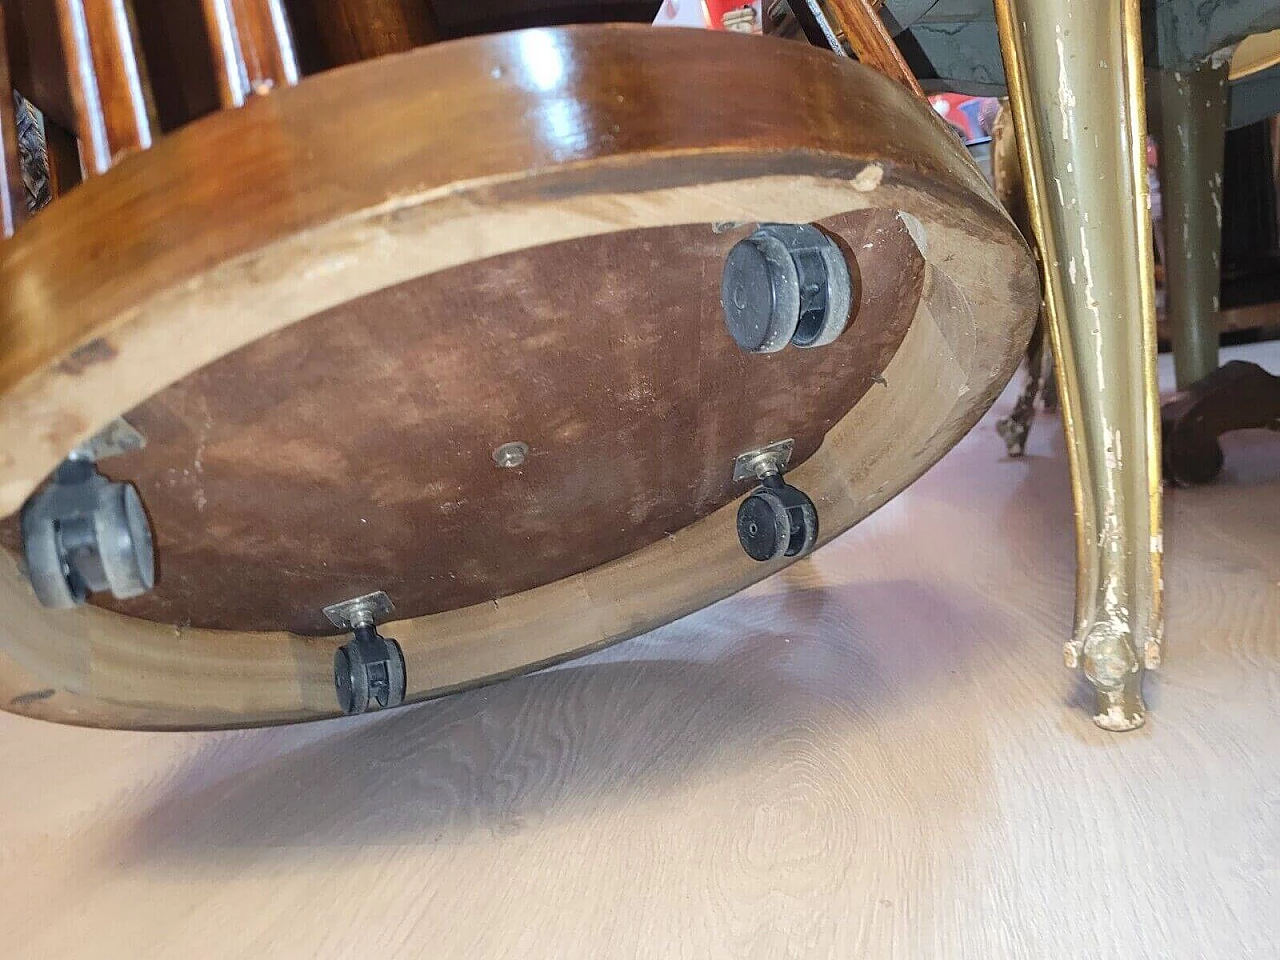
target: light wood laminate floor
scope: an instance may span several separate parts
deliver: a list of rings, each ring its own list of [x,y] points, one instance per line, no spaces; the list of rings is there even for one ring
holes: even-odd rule
[[[1151,722],[1138,733],[1109,735],[1090,724],[1088,689],[1060,664],[1072,606],[1072,533],[1062,440],[1055,421],[1040,417],[1025,460],[1007,460],[990,417],[928,476],[862,526],[786,573],[693,617],[570,666],[388,715],[283,729],[198,735],[77,731],[0,714],[0,956],[17,958],[404,957],[626,958],[1266,958],[1280,956],[1280,436],[1241,435],[1230,444],[1226,482],[1167,496],[1168,665],[1148,685]],[[1280,348],[1252,352],[1280,370]]]

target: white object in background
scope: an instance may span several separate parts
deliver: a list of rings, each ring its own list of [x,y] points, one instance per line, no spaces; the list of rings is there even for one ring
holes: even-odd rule
[[[702,0],[664,0],[654,21],[654,26],[707,28],[708,24]]]

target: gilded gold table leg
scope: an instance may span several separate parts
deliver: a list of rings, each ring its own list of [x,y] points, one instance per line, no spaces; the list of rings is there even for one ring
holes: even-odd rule
[[[1155,368],[1155,304],[1145,157],[1146,129],[1138,0],[1074,0],[1070,3],[1046,3],[1035,0],[996,0],[995,6],[1034,232],[1043,262],[1046,307],[1068,447],[1075,507],[1078,562],[1075,628],[1065,650],[1068,666],[1081,666],[1098,693],[1097,724],[1109,730],[1130,730],[1143,724],[1142,673],[1159,663],[1162,636],[1160,443]]]

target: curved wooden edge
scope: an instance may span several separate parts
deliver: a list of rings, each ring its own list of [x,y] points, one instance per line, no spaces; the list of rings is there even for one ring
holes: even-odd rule
[[[200,280],[219,265],[346,217],[387,218],[385,237],[393,239],[397,209],[420,207],[431,195],[505,185],[509,195],[545,193],[548,199],[582,189],[569,179],[542,178],[582,163],[613,166],[617,192],[629,194],[674,183],[683,165],[670,162],[653,167],[668,182],[644,184],[630,162],[675,157],[739,167],[733,178],[787,171],[781,159],[760,162],[770,151],[796,153],[818,175],[828,155],[958,182],[980,197],[987,194],[980,174],[963,151],[938,148],[936,120],[924,105],[872,70],[804,45],[771,39],[704,31],[610,26],[527,31],[452,42],[329,72],[194,123],[113,167],[111,178],[72,192],[0,246],[0,417],[48,367],[69,359],[71,368],[97,363],[127,331],[141,299]],[[41,478],[64,451],[92,428],[65,422],[42,445]],[[0,513],[15,510],[12,473],[13,437],[0,437]],[[351,131],[357,130],[368,149],[352,164]],[[484,116],[484,137],[450,135],[473,127]],[[706,172],[690,168],[682,183],[694,186]],[[316,269],[326,271],[343,251],[334,251]],[[707,110],[706,95],[715,91],[717,109]],[[929,122],[896,122],[903,113]]]
[[[71,443],[163,386],[241,345],[341,300],[444,267],[528,246],[623,229],[714,221],[815,220],[871,206],[900,210],[930,266],[925,293],[906,339],[877,387],[831,430],[820,450],[792,474],[818,503],[826,540],[874,510],[939,458],[978,418],[1013,374],[1040,300],[1034,266],[1026,247],[980,181],[972,181],[958,143],[922,135],[923,154],[896,164],[841,151],[777,154],[762,174],[746,149],[655,150],[643,163],[625,155],[585,170],[579,163],[531,177],[512,174],[401,195],[265,244],[86,326],[108,349],[26,375],[0,398],[0,449],[9,455],[0,476],[7,509],[15,508]],[[0,707],[45,719],[96,726],[170,729],[244,726],[333,717],[332,638],[188,630],[132,620],[94,608],[52,612],[37,607],[15,563],[0,560],[0,606],[7,614],[0,636]],[[781,567],[747,560],[738,546],[731,504],[697,524],[611,564],[489,604],[391,624],[384,632],[399,639],[407,660],[410,702],[563,659],[651,629],[741,589]],[[905,123],[899,104],[870,126],[902,145],[933,122],[913,103]],[[0,276],[21,284],[30,250],[0,250]],[[38,292],[59,295],[49,276],[16,309],[25,322],[39,313]],[[674,157],[691,181],[666,184]],[[891,87],[862,70],[856,86]],[[16,329],[0,313],[0,331],[12,339]],[[33,445],[29,425],[38,422],[46,429]]]
[[[1266,33],[1250,35],[1237,45],[1232,53],[1228,77],[1229,81],[1241,80],[1274,66],[1280,63],[1280,30],[1274,30]]]
[[[80,725],[154,729],[235,727],[336,717],[332,688],[333,638],[186,630],[120,617],[95,608],[55,612],[39,609],[11,558],[0,561],[0,608],[9,612],[0,643],[0,707],[35,717]],[[877,388],[831,430],[821,449],[791,476],[814,497],[823,520],[823,542],[861,520],[937,461],[980,417],[1015,371],[1036,313],[1037,283],[1031,260],[1010,227],[993,215],[984,218],[982,243],[974,235],[974,224],[932,222],[920,227],[930,264],[924,296],[905,340]],[[563,660],[649,630],[730,595],[788,564],[754,564],[737,545],[732,503],[696,524],[614,563],[493,603],[391,624],[383,632],[399,640],[408,664],[409,702],[416,702]],[[1014,255],[1023,260],[1007,281],[995,262]]]
[[[868,207],[871,195],[850,184],[867,165],[845,163],[845,179],[789,174],[685,185],[624,195],[610,188],[567,194],[573,176],[461,185],[412,198],[400,198],[364,214],[294,236],[222,265],[140,303],[60,361],[29,376],[0,399],[0,514],[16,511],[71,448],[169,384],[247,344],[306,317],[383,288],[467,262],[535,246],[622,230],[703,222],[806,222]],[[689,156],[685,169],[699,169],[700,158]],[[808,166],[836,167],[835,161],[822,159]],[[893,185],[884,184],[878,200],[895,192]],[[511,187],[519,188],[524,197],[505,197]],[[876,180],[885,177],[884,169],[872,163]],[[736,160],[730,155],[714,158],[717,163]],[[627,176],[645,175],[633,167]]]

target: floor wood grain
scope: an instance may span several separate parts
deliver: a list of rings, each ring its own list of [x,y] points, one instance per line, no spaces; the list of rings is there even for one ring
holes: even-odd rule
[[[1240,435],[1230,443],[1227,481],[1213,488],[1172,492],[1167,499],[1168,666],[1148,685],[1152,721],[1136,734],[1105,734],[1089,722],[1087,689],[1060,662],[1072,604],[1072,536],[1061,434],[1048,417],[1037,422],[1027,459],[1006,460],[991,417],[907,494],[812,559],[726,603],[573,665],[386,716],[264,731],[194,735],[96,733],[0,715],[0,921],[6,957],[166,958],[255,957],[782,958],[1277,957],[1280,944],[1280,436]],[[1249,351],[1280,370],[1280,348]]]

